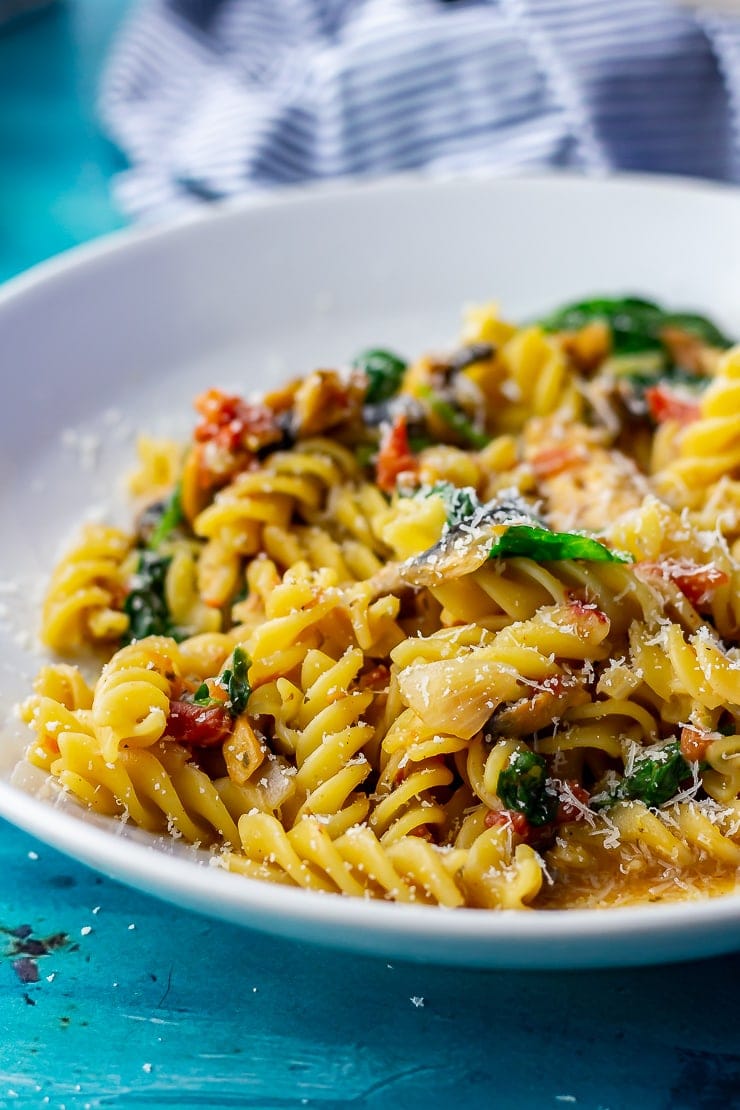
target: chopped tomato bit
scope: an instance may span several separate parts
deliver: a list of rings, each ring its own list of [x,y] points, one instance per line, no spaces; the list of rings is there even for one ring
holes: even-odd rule
[[[700,564],[687,560],[677,560],[668,559],[658,562],[643,562],[638,565],[640,571],[648,576],[661,577],[673,582],[696,609],[711,601],[711,596],[715,589],[729,583],[729,574],[712,563]]]
[[[707,730],[688,725],[682,727],[680,738],[680,752],[686,760],[699,762],[705,760],[708,747],[716,739],[716,735]]]
[[[557,824],[572,822],[583,818],[583,814],[580,808],[566,796],[560,802],[555,819]],[[588,806],[590,799],[590,795],[587,789],[575,780],[566,780],[566,784],[575,800],[584,806]]]
[[[218,706],[203,707],[193,703],[174,699],[170,704],[166,730],[167,736],[186,745],[198,747],[211,747],[220,744],[232,730],[232,718],[227,710]]]
[[[484,823],[487,828],[502,826],[510,826],[515,834],[524,841],[528,841],[532,838],[534,830],[525,815],[514,810],[504,809],[500,811],[489,811],[486,815]]]
[[[391,493],[395,490],[398,477],[402,474],[408,473],[416,476],[418,469],[418,461],[412,454],[409,442],[406,417],[402,414],[396,418],[395,422],[383,437],[377,459],[376,467],[377,483],[383,492]]]
[[[232,452],[242,449],[253,451],[281,439],[282,432],[277,423],[275,412],[262,402],[248,402],[238,396],[226,394],[216,389],[210,389],[196,397],[195,406],[203,418],[195,430],[194,437],[197,442],[214,442],[220,447]]]
[[[584,453],[582,449],[577,447],[564,445],[557,445],[544,448],[537,452],[529,461],[537,479],[544,479],[556,476],[566,470],[578,465],[584,461]]]
[[[699,419],[700,409],[698,401],[680,394],[666,385],[660,384],[648,388],[645,392],[645,397],[649,412],[655,423],[663,423],[672,420],[684,425]]]

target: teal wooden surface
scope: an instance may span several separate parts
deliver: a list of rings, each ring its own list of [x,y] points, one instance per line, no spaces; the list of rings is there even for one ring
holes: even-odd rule
[[[110,200],[109,178],[124,165],[118,153],[104,138],[95,124],[94,103],[101,62],[115,27],[126,7],[126,0],[59,0],[49,11],[14,22],[9,28],[0,29],[0,281],[48,256],[117,227],[124,222]]]
[[[15,969],[17,941],[6,931],[0,977],[0,1105],[71,1107],[201,1107],[330,1108],[539,1107],[584,1110],[696,1108],[722,1110],[740,1105],[740,1022],[734,997],[740,974],[740,957],[637,971],[556,974],[458,971],[357,957],[266,937],[172,908],[93,874],[6,826],[2,829],[0,923],[5,930],[32,925],[32,939],[65,932],[69,943],[38,959],[39,982],[22,984]]]
[[[188,913],[109,881],[0,822],[0,1107],[219,1107],[504,1108],[574,1107],[578,1110],[725,1110],[740,1106],[740,1018],[735,1000],[740,986],[740,956],[656,969],[561,974],[460,971],[356,957],[275,939]],[[0,36],[0,276],[9,276],[48,254],[121,224],[107,190],[118,159],[94,127],[94,82],[109,35],[124,6],[123,0],[77,0]]]

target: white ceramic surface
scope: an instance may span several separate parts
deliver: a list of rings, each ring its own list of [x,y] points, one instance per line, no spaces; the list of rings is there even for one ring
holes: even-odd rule
[[[706,310],[740,336],[740,194],[727,188],[637,178],[590,181],[565,177],[518,180],[476,177],[459,181],[396,180],[363,187],[325,189],[213,210],[203,218],[162,230],[125,232],[46,264],[0,289],[0,519],[3,523],[0,570],[0,813],[45,841],[119,879],[205,913],[286,935],[389,956],[460,964],[523,967],[599,966],[650,963],[740,948],[740,895],[712,901],[608,911],[506,914],[368,903],[259,884],[222,872],[184,851],[57,801],[53,792],[18,766],[26,736],[11,708],[27,691],[40,654],[33,641],[43,581],[65,541],[87,516],[127,519],[120,478],[132,464],[134,431],[187,430],[191,423],[190,398],[209,384],[250,390],[321,365],[344,362],[363,345],[382,344],[410,353],[454,342],[462,304],[496,297],[513,319],[589,293],[625,291],[657,296],[674,305]]]

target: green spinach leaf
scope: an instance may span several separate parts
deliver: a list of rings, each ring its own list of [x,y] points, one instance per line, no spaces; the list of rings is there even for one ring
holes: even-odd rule
[[[238,717],[246,708],[251,692],[251,687],[248,680],[249,658],[241,647],[235,647],[232,657],[232,665],[221,673],[216,681],[217,685],[226,691],[228,696],[226,702],[212,696],[206,682],[202,683],[192,696],[192,702],[202,707],[224,706],[234,718]]]
[[[663,314],[658,304],[636,297],[596,298],[573,303],[562,307],[540,321],[541,326],[548,332],[575,331],[593,322],[605,322],[611,330],[613,352],[617,355],[649,350],[662,350],[662,345],[658,333]]]
[[[249,658],[241,647],[236,647],[233,652],[231,669],[224,670],[219,679],[219,684],[225,688],[228,694],[226,706],[230,713],[235,717],[240,715],[246,708],[251,692],[251,687],[248,680]]]
[[[360,443],[354,449],[354,453],[359,467],[364,468],[369,467],[373,459],[377,455],[378,449],[377,444],[367,443]]]
[[[500,772],[496,789],[496,793],[507,808],[523,814],[533,826],[538,827],[552,822],[555,818],[559,803],[557,795],[548,788],[546,765],[542,756],[527,750],[514,752],[509,761],[508,767]]]
[[[418,388],[418,395],[426,401],[433,413],[449,427],[452,432],[471,447],[480,450],[490,443],[490,436],[476,428],[470,419],[459,409],[442,397],[426,384],[420,384]]]
[[[452,527],[471,519],[475,513],[483,508],[474,487],[457,487],[446,481],[441,481],[436,483],[430,488],[423,489],[418,492],[423,496],[427,497],[437,495],[443,500],[447,516],[447,524]]]
[[[203,682],[194,693],[191,700],[196,705],[204,707],[221,706],[225,703],[221,700],[211,696],[207,683]]]
[[[160,517],[149,538],[148,545],[150,549],[156,550],[159,546],[184,520],[184,515],[181,498],[181,488],[179,482],[168,499],[164,504]]]
[[[620,800],[637,800],[652,808],[663,805],[678,793],[682,783],[691,778],[692,774],[691,766],[681,753],[679,741],[675,740],[665,745],[658,754],[636,760],[631,774],[624,777],[609,798],[600,803],[601,808]]]
[[[522,525],[511,525],[501,536],[491,549],[489,558],[527,557],[539,562],[579,559],[595,562],[631,562],[631,557],[611,550],[593,538],[577,533],[565,533],[553,532],[545,528]]]
[[[611,331],[613,354],[619,356],[649,351],[663,352],[667,366],[672,362],[662,338],[663,329],[670,327],[679,328],[690,333],[711,346],[723,348],[730,346],[731,342],[711,320],[697,313],[668,313],[656,303],[636,297],[627,296],[620,298],[594,298],[566,305],[540,320],[541,327],[550,332],[577,330],[591,323],[599,321],[606,323]]]
[[[166,600],[165,590],[167,570],[172,557],[160,555],[150,550],[141,550],[136,572],[129,592],[122,608],[129,618],[129,627],[122,639],[123,644],[152,635],[161,635],[178,637],[172,622]]]
[[[403,359],[391,352],[383,349],[368,349],[357,355],[352,364],[354,368],[362,370],[368,379],[368,387],[365,399],[368,404],[377,404],[388,400],[396,394],[400,388],[407,364]]]
[[[665,313],[663,318],[662,327],[674,327],[693,334],[707,345],[722,349],[732,346],[734,341],[726,335],[708,318],[696,313]]]

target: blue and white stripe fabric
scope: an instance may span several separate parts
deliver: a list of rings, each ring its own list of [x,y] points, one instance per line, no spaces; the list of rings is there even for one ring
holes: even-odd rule
[[[284,184],[427,167],[439,171],[478,168],[513,170],[549,166],[604,170],[620,167],[740,181],[740,19],[669,0],[142,0],[123,29],[108,66],[101,97],[101,113],[111,137],[122,147],[133,167],[119,178],[118,199],[130,214],[155,216],[210,199]]]

